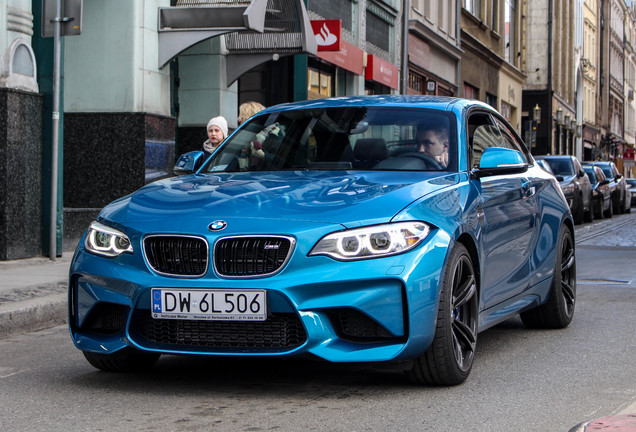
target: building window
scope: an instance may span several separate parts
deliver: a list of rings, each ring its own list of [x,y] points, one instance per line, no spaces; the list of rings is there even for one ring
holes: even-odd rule
[[[464,83],[464,98],[471,99],[479,99],[479,89],[466,83]]]
[[[489,105],[496,109],[497,100],[496,96],[489,93],[486,93],[486,98],[485,102]]]
[[[366,41],[389,53],[391,45],[391,24],[381,17],[377,15],[371,10],[367,10],[366,17]]]
[[[308,10],[316,13],[326,19],[337,19],[342,20],[342,24],[343,28],[351,32],[353,28],[353,5],[351,0],[308,0],[307,5]]]
[[[501,104],[501,113],[504,118],[508,121],[510,122],[512,117],[512,107],[511,105],[507,103],[502,101]]]
[[[511,64],[516,65],[517,58],[515,53],[516,49],[515,37],[516,31],[515,21],[516,17],[516,0],[504,0],[504,57],[507,62]]]
[[[481,19],[482,9],[482,0],[463,0],[464,8],[469,12],[475,16]]]
[[[425,94],[425,83],[426,81],[424,77],[411,71],[409,74],[409,94],[418,94],[420,95]]]

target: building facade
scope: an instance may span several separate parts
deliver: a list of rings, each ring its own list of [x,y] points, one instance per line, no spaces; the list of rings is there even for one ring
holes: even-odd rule
[[[461,14],[461,47],[463,51],[461,73],[463,97],[479,99],[496,108],[517,130],[521,131],[522,115],[522,91],[526,76],[521,69],[521,4],[515,0],[493,1],[463,0]]]
[[[443,2],[435,2],[428,0],[411,0],[408,16],[408,94],[454,96],[459,95],[460,84],[459,79],[461,74],[460,63],[462,52],[460,46],[460,30],[458,17],[462,2],[458,0]]]

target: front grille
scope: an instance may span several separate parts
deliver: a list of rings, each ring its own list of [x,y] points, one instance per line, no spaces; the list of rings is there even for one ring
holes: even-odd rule
[[[221,239],[215,244],[214,257],[214,263],[217,273],[223,276],[234,277],[247,277],[269,275],[281,269],[288,259],[294,243],[293,238],[274,236],[256,236],[252,237],[230,237]]]
[[[303,344],[307,337],[304,327],[298,316],[292,313],[272,314],[264,321],[212,321],[153,319],[148,310],[137,310],[132,324],[134,332],[147,342],[139,341],[142,345],[150,343],[154,347],[170,350],[192,349],[203,352],[208,351],[231,353],[236,352],[282,352],[291,350]]]
[[[208,262],[208,244],[203,238],[186,236],[180,236],[158,235],[144,238],[144,252],[148,263],[153,270],[162,274],[177,276],[184,276],[195,277],[204,275],[207,270]]]

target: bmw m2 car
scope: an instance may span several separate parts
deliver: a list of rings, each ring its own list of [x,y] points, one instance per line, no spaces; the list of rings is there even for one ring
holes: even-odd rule
[[[106,371],[135,371],[151,367],[162,354],[237,357],[270,357],[309,356],[331,362],[395,362],[414,382],[432,385],[457,385],[467,378],[474,362],[479,332],[519,314],[527,327],[564,328],[572,321],[576,297],[576,266],[572,215],[556,179],[538,166],[515,130],[495,110],[479,101],[433,97],[372,96],[327,99],[279,105],[261,112],[242,125],[205,161],[201,152],[182,154],[174,168],[178,176],[154,182],[106,206],[89,226],[77,248],[70,268],[69,311],[71,337],[91,365]]]

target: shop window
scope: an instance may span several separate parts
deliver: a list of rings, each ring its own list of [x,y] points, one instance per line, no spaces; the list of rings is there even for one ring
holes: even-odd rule
[[[308,99],[316,99],[335,96],[335,87],[336,83],[335,74],[335,68],[312,58],[309,62],[308,73]]]

